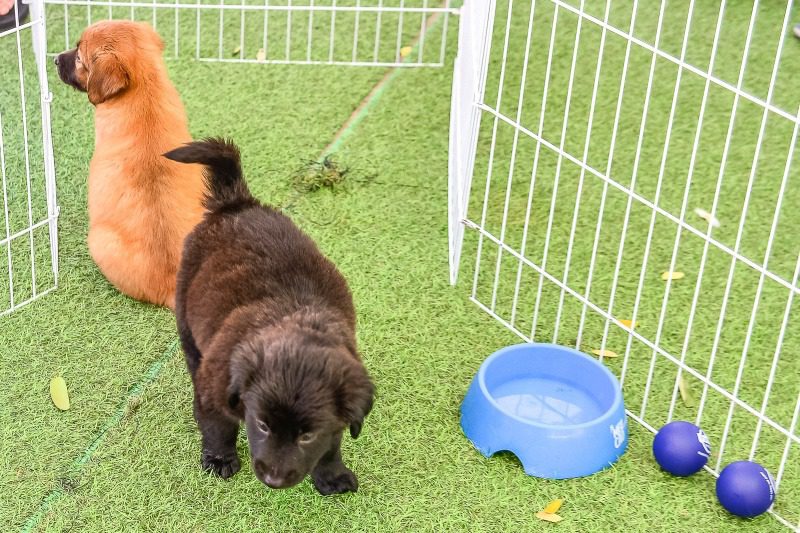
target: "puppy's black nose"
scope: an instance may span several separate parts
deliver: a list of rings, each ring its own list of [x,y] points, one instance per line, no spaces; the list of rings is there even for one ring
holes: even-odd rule
[[[256,460],[254,465],[257,476],[268,486],[275,489],[286,488],[296,484],[297,470],[290,469],[282,473],[278,467],[268,467],[263,461]]]

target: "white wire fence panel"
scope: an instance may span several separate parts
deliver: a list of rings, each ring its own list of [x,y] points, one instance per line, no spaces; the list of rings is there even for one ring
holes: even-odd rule
[[[153,0],[131,1],[47,0],[49,52],[56,53],[74,46],[84,28],[94,22],[105,19],[128,19],[149,22],[164,38],[167,55],[213,61],[381,66],[442,66],[450,16],[456,11],[451,0]]]
[[[768,467],[779,488],[773,514],[790,528],[800,524],[800,318],[798,296],[800,197],[798,154],[800,43],[792,35],[792,2],[774,0],[749,2],[704,1],[664,2],[585,0],[497,0],[485,87],[474,102],[481,115],[469,205],[460,216],[468,231],[462,263],[471,263],[471,296],[479,306],[524,339],[574,345],[585,351],[610,350],[619,355],[602,359],[620,378],[630,416],[652,431],[674,418],[698,422],[709,435],[715,451],[708,468],[715,474],[734,460],[753,459]]]
[[[474,104],[479,101],[485,90],[490,39],[494,17],[494,2],[471,2],[465,3],[461,10],[457,52],[453,71],[448,158],[448,231],[450,273],[451,283],[456,284],[465,227],[459,222],[464,215],[469,199],[475,153],[474,149],[480,124],[481,112]]]
[[[31,5],[31,18],[17,27],[0,33],[0,147],[0,166],[2,209],[0,216],[0,315],[6,314],[53,290],[57,283],[57,244],[56,221],[59,212],[56,205],[54,172],[50,131],[49,106],[50,97],[45,71],[43,6],[40,0]]]

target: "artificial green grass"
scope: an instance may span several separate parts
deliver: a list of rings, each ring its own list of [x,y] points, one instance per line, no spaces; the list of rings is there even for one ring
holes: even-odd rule
[[[64,493],[44,510],[38,530],[280,531],[403,530],[537,531],[553,527],[532,517],[552,498],[566,498],[561,528],[570,531],[650,530],[742,531],[784,531],[769,515],[748,522],[730,517],[715,503],[711,475],[678,480],[660,472],[650,456],[651,433],[632,423],[630,450],[614,468],[585,479],[555,482],[526,477],[511,455],[484,460],[463,437],[458,426],[458,405],[476,368],[488,353],[517,339],[467,301],[476,236],[469,232],[459,286],[447,285],[446,178],[450,73],[448,68],[402,71],[335,155],[340,163],[373,177],[335,192],[321,190],[293,202],[290,213],[337,263],[351,282],[359,313],[359,344],[380,392],[361,438],[345,443],[345,459],[362,481],[359,493],[329,498],[318,496],[308,482],[287,491],[269,491],[255,479],[245,459],[241,473],[225,483],[199,471],[199,438],[191,415],[191,386],[180,354],[167,351],[176,335],[170,313],[128,300],[109,287],[86,254],[85,175],[93,137],[90,105],[51,75],[55,145],[59,174],[61,265],[60,290],[0,321],[1,437],[3,448],[1,522],[19,528],[54,488]],[[194,135],[230,135],[242,148],[244,166],[254,193],[278,205],[295,195],[291,175],[305,161],[316,158],[359,102],[382,76],[384,70],[211,64],[170,61],[170,73],[185,99]],[[587,175],[585,213],[573,254],[571,286],[582,288],[597,210],[591,200],[603,186]],[[166,354],[165,366],[119,419],[85,465],[76,473],[73,466],[147,371]],[[618,242],[607,237],[595,283],[598,301],[607,300]],[[74,407],[64,414],[50,405],[46,384],[55,372],[67,378]],[[639,317],[643,333],[652,338],[658,316],[661,285],[656,285],[654,305],[649,294]],[[546,284],[539,335],[551,338],[558,295]],[[573,342],[580,308],[568,298],[559,340]],[[782,416],[796,394],[796,371],[777,390],[776,416]],[[641,365],[632,360],[625,399],[636,411]],[[664,248],[653,267],[657,277],[671,253],[673,229],[667,225],[657,238]],[[604,322],[591,318],[581,345],[588,350],[598,341]],[[791,512],[799,478],[786,475],[780,498]],[[676,327],[671,319],[663,340],[672,353],[682,336],[685,319]],[[565,219],[571,217],[576,191],[563,177]],[[734,349],[717,362],[721,371],[735,373],[739,354]],[[488,146],[483,137],[473,197],[482,199],[481,168]],[[533,220],[544,224],[550,198],[546,184]],[[632,253],[635,277],[627,280],[619,301],[628,302],[641,263]],[[667,86],[650,104],[660,110],[669,106],[672,93]],[[780,291],[768,303],[774,321],[786,298]],[[750,307],[745,299],[731,310],[745,325]],[[764,332],[755,343],[771,355],[773,337]],[[664,397],[654,388],[654,419],[662,415]],[[606,209],[621,216],[625,198],[615,198]],[[557,243],[563,247],[569,235],[559,217]],[[526,278],[527,306],[538,279]],[[530,246],[540,246],[544,228],[537,227]],[[619,147],[632,161],[630,135]],[[613,327],[610,348],[626,338]],[[633,352],[649,363],[649,352],[634,344]],[[631,105],[628,122],[637,125],[637,109]],[[489,281],[495,266],[486,246]],[[558,73],[568,73],[570,48]],[[528,22],[524,14],[514,19],[516,30]],[[674,379],[663,366],[668,394]],[[716,12],[698,8],[706,23]],[[768,226],[771,213],[755,212]],[[248,457],[244,435],[239,454]],[[638,242],[648,229],[637,226]],[[642,84],[641,68],[631,74]],[[695,249],[686,261],[698,261]],[[515,232],[524,220],[515,217]],[[681,298],[680,284],[671,293]]]
[[[618,319],[637,319],[636,332],[711,380],[785,428],[790,427],[800,389],[796,308],[785,325],[786,336],[779,338],[790,290],[740,262],[731,270],[732,256],[713,245],[705,251],[702,238],[638,202],[577,164],[521,134],[516,140],[511,126],[486,114],[482,124],[469,217],[539,266],[546,265],[546,272]],[[693,208],[714,209],[723,225],[711,232],[712,238],[786,280],[791,280],[798,260],[795,234],[800,218],[795,208],[800,190],[790,184],[797,175],[797,154],[790,153],[793,124],[770,111],[761,137],[763,109],[743,97],[735,105],[733,93],[710,82],[700,135],[697,131],[706,80],[685,69],[676,93],[678,66],[635,45],[625,66],[626,40],[608,32],[596,92],[594,80],[602,28],[583,20],[577,50],[569,112],[565,108],[578,21],[574,14],[537,2],[523,105],[518,105],[525,48],[508,46],[503,87],[499,88],[504,32],[495,32],[485,102],[588,165],[704,234],[708,227]],[[608,331],[605,347],[622,355],[604,362],[624,379],[626,407],[657,429],[670,418],[694,420],[698,414],[718,453],[724,440],[721,464],[749,458],[756,431],[760,431],[754,457],[774,473],[779,469],[788,439],[766,423],[757,430],[757,419],[687,373],[682,376],[693,393],[694,402],[681,401],[676,365],[594,311],[587,312],[581,301],[529,267],[520,268],[513,256],[485,238],[478,254],[473,238],[466,253],[468,284],[473,284],[471,269],[479,265],[472,295],[529,339],[575,345],[586,351],[600,348]],[[792,115],[800,102],[800,92],[786,77],[800,66],[800,46],[791,33],[781,34],[785,6],[767,2],[759,7],[742,90],[766,101],[778,43],[783,45],[772,103]],[[736,84],[752,5],[727,5],[712,72],[715,77]],[[696,5],[685,52],[687,60],[702,70],[708,69],[718,5]],[[790,447],[776,511],[797,523],[800,465],[797,446]],[[688,5],[667,7],[658,47],[679,58],[687,20]],[[515,4],[511,16],[510,43],[524,41],[530,12],[527,6]],[[655,43],[657,13],[637,17],[632,34],[646,43]],[[608,19],[627,32],[632,12],[632,2],[615,2]],[[791,165],[769,255],[767,246],[787,161]],[[540,121],[550,38],[555,42],[544,119]],[[686,277],[667,286],[659,274],[672,269],[686,273]],[[717,200],[715,194],[730,123],[732,134]],[[618,128],[614,128],[622,72],[627,69]],[[586,11],[603,20],[603,2],[586,2]],[[587,126],[593,94],[597,101],[586,151]],[[531,204],[528,200],[534,160],[538,162]],[[499,25],[507,22],[507,3],[498,8]],[[770,398],[764,397],[774,364],[775,373]],[[723,321],[720,317],[729,277],[731,282]],[[744,193],[753,179],[747,207]],[[687,325],[694,300],[692,329]],[[664,155],[671,114],[671,135]],[[509,168],[516,142],[515,165]],[[550,32],[557,15],[557,32]],[[757,144],[762,150],[754,163]]]
[[[0,357],[3,388],[0,416],[2,438],[15,452],[2,454],[3,502],[0,506],[0,523],[20,525],[49,491],[62,485],[61,479],[127,393],[176,336],[173,316],[165,310],[137,303],[118,294],[97,271],[86,250],[85,179],[93,141],[92,110],[84,95],[67,88],[53,74],[49,80],[54,94],[53,131],[57,152],[60,216],[60,289],[42,300],[2,319]],[[382,72],[373,70],[352,70],[336,99],[317,93],[284,90],[286,80],[294,79],[297,87],[322,85],[339,72],[338,68],[296,69],[279,66],[268,69],[248,66],[170,63],[170,70],[176,84],[185,89],[192,130],[196,136],[233,135],[245,153],[262,153],[264,157],[249,168],[263,178],[252,185],[261,197],[288,198],[293,189],[286,176],[300,161],[300,152],[310,157],[319,152]],[[72,409],[65,413],[52,411],[47,392],[50,378],[57,373],[65,377],[72,397]],[[221,93],[225,95],[226,106],[212,106]],[[265,75],[251,76],[246,71],[256,70]],[[37,249],[45,247],[46,241],[37,241]]]

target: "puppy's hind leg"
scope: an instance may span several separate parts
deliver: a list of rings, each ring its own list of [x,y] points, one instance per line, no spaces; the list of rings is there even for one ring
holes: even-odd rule
[[[204,470],[209,471],[224,479],[231,477],[240,470],[240,463],[236,449],[236,443],[239,426],[238,421],[233,421],[222,415],[203,409],[195,395],[194,414],[202,435],[202,444],[201,463]]]
[[[330,449],[322,458],[311,473],[312,480],[315,487],[321,495],[329,495],[350,492],[356,492],[358,488],[358,482],[354,473],[343,464],[340,448],[341,442],[341,434],[335,438]]]
[[[190,329],[186,324],[182,314],[178,314],[178,329],[181,346],[183,350],[188,369],[193,380],[200,364],[201,354],[197,347]]]

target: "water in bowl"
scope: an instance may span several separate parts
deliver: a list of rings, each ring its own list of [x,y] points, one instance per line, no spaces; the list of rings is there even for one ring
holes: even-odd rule
[[[579,424],[591,421],[603,414],[603,410],[596,400],[583,390],[565,382],[553,378],[527,377],[507,381],[496,386],[491,393],[497,403],[505,412],[535,423],[559,426]]]

